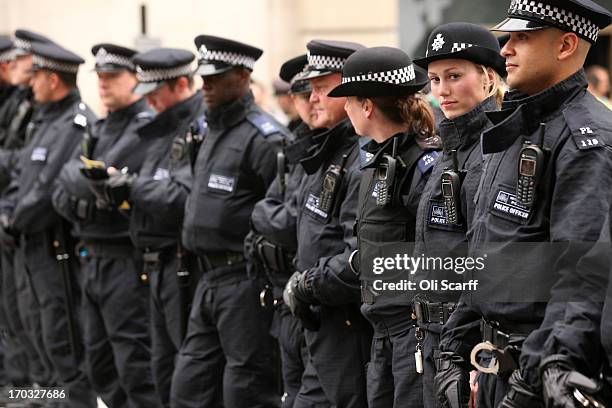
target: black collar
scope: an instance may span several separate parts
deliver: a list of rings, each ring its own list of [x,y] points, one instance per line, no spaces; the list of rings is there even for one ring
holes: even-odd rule
[[[213,129],[224,129],[229,128],[243,121],[254,103],[254,97],[251,91],[237,99],[229,103],[214,109],[207,110],[206,114],[208,126]]]
[[[199,91],[190,97],[180,102],[160,113],[150,122],[137,130],[139,136],[152,137],[162,137],[171,133],[173,134],[186,122],[190,122],[198,115],[201,110],[202,102],[202,93]]]
[[[57,101],[40,104],[40,108],[38,112],[39,118],[43,120],[47,120],[53,117],[56,117],[60,115],[81,99],[79,90],[77,88],[73,88],[65,97]]]
[[[495,126],[483,132],[482,137],[482,146],[483,154],[499,152],[508,149],[520,135],[529,135],[535,132],[541,122],[546,123],[566,104],[573,100],[575,96],[587,89],[587,81],[583,70],[581,69],[570,77],[535,95],[525,97],[513,91],[504,102],[501,111],[493,112],[487,112],[487,116]]]
[[[297,163],[306,156],[309,150],[315,143],[314,137],[326,131],[326,129],[310,129],[304,122],[297,127],[294,132],[296,139],[291,143],[285,147],[284,151],[288,162],[295,165]]]
[[[345,119],[334,127],[326,131],[311,137],[314,143],[307,151],[304,158],[300,160],[301,165],[303,166],[307,174],[312,174],[316,172],[322,164],[340,148],[345,145],[355,143],[358,137],[355,133],[354,129],[349,119]]]
[[[406,150],[411,146],[416,144],[416,137],[414,133],[410,132],[411,133],[399,133],[386,140],[382,143],[378,143],[373,140],[370,141],[361,147],[362,150],[372,155],[366,162],[362,164],[361,169],[376,167],[384,154],[391,154],[392,152],[394,140],[398,139],[398,153]]]
[[[142,98],[125,107],[109,113],[107,117],[103,119],[105,126],[109,129],[119,129],[125,126],[136,115],[141,112],[148,110],[145,98]]]
[[[496,110],[496,101],[493,95],[482,102],[469,112],[451,120],[447,119],[442,120],[439,125],[439,131],[442,142],[443,150],[447,153],[453,150],[458,150],[464,147],[471,146],[480,139],[481,133],[490,122],[484,112],[489,111]]]

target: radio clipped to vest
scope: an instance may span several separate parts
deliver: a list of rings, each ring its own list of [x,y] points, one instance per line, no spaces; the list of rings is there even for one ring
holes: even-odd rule
[[[545,151],[544,146],[545,124],[540,122],[538,138],[539,139],[537,145],[529,141],[524,142],[523,146],[520,152],[518,169],[517,196],[518,200],[527,208],[531,208],[535,202],[537,189],[541,180],[542,170],[545,164]]]
[[[284,138],[281,141],[282,148],[277,152],[277,174],[279,185],[279,190],[284,197],[286,189],[286,176],[288,171],[287,162],[285,151],[286,143]]]
[[[463,221],[463,217],[461,211],[461,201],[460,196],[462,180],[462,173],[459,169],[456,150],[452,150],[451,155],[453,164],[451,168],[445,168],[441,176],[441,189],[444,200],[448,223],[454,225],[461,225]]]
[[[331,165],[328,169],[324,177],[322,190],[320,196],[319,209],[328,214],[332,210],[336,196],[342,182],[345,171],[344,169],[349,155],[344,154],[340,165]]]
[[[375,171],[375,180],[377,188],[376,205],[382,207],[386,207],[392,204],[393,200],[394,187],[396,174],[398,163],[398,159],[396,158],[397,152],[398,138],[394,138],[393,143],[392,151],[391,155],[385,154],[382,158],[381,162]]]

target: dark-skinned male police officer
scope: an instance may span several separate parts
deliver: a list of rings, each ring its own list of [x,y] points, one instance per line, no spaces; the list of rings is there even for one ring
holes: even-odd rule
[[[549,291],[559,276],[574,276],[577,262],[599,236],[602,221],[610,208],[609,196],[600,189],[612,182],[612,167],[610,152],[612,125],[609,110],[586,91],[587,83],[582,69],[589,47],[596,41],[599,29],[609,25],[611,13],[589,0],[553,0],[537,3],[521,0],[513,0],[508,11],[508,18],[497,26],[496,30],[509,31],[512,36],[500,52],[506,59],[507,83],[514,91],[507,94],[501,111],[488,115],[494,126],[483,133],[481,143],[485,159],[472,226],[468,232],[472,257],[486,257],[485,273],[478,273],[479,290],[464,293],[456,309],[443,331],[440,346],[442,350],[436,382],[440,402],[453,404],[468,403],[467,371],[470,354],[493,348],[496,358],[492,367],[480,367],[481,371],[497,373],[497,381],[489,392],[490,400],[478,402],[493,407],[505,397],[503,406],[537,406],[541,404],[537,371],[541,358],[542,346],[554,321],[563,316],[564,302],[555,300],[556,293]],[[481,318],[481,335],[465,328]],[[550,302],[544,321],[546,304]]]
[[[26,130],[34,111],[34,103],[30,81],[32,74],[32,61],[31,46],[33,42],[50,43],[49,39],[39,34],[26,30],[19,29],[15,31],[14,46],[11,52],[10,72],[11,82],[15,89],[6,103],[0,109],[0,188],[3,193],[10,182],[11,171],[18,159],[18,153],[26,143]],[[27,356],[27,370],[31,381],[43,384],[47,375],[36,350],[25,331],[24,322],[25,316],[36,312],[37,308],[29,303],[33,301],[27,290],[25,275],[21,273],[23,267],[14,267],[14,262],[21,266],[21,252],[14,249],[13,239],[9,236],[9,242],[3,242],[0,249],[2,260],[2,299],[6,312],[8,331],[8,342],[16,353],[22,348]]]
[[[272,345],[269,333],[271,312],[260,307],[259,295],[265,285],[264,278],[248,274],[243,253],[244,240],[249,230],[249,220],[254,204],[263,198],[267,189],[276,176],[276,153],[287,131],[256,106],[249,88],[251,70],[263,51],[258,48],[231,40],[201,34],[194,41],[201,57],[195,74],[202,75],[208,130],[195,162],[193,188],[187,201],[183,226],[183,244],[197,256],[204,274],[197,285],[185,340],[180,349],[172,384],[171,405],[175,407],[214,407],[221,399],[225,408],[277,406],[279,400],[274,388],[275,380],[271,361]]]
[[[39,311],[29,323],[30,335],[40,354],[41,359],[52,374],[52,383],[65,387],[69,397],[70,406],[92,407],[96,405],[95,396],[84,373],[79,368],[80,335],[75,308],[79,293],[73,269],[73,252],[60,216],[53,210],[51,198],[54,184],[61,169],[80,142],[93,115],[81,100],[76,84],[78,68],[83,61],[80,57],[55,44],[32,43],[32,67],[34,71],[31,82],[35,101],[41,105],[33,120],[32,139],[27,148],[23,150],[16,169],[15,176],[3,201],[3,211],[8,211],[8,223],[4,229],[15,235],[20,234],[24,268],[18,272],[27,274],[29,287]]]
[[[109,114],[91,126],[74,158],[63,167],[53,198],[55,209],[72,223],[75,236],[80,238],[79,248],[83,292],[82,301],[83,336],[85,348],[85,367],[92,386],[108,406],[155,406],[157,402],[151,376],[147,312],[148,306],[148,282],[141,280],[141,257],[137,256],[129,235],[129,219],[115,207],[98,204],[89,186],[108,176],[106,168],[93,169],[81,158],[103,162],[106,167],[126,168],[131,172],[139,172],[144,160],[149,141],[139,137],[137,131],[151,120],[153,115],[142,98],[132,92],[137,82],[135,68],[132,58],[136,51],[113,44],[99,44],[92,47],[100,97]]]
[[[313,136],[325,129],[312,129],[312,105],[309,100],[311,87],[308,80],[301,79],[307,60],[306,54],[288,60],[281,66],[279,77],[290,84],[289,95],[301,121],[294,131],[295,140],[283,149],[277,159],[277,169],[278,177],[268,190],[265,198],[256,204],[251,217],[252,231],[244,242],[250,268],[259,268],[266,275],[270,288],[262,293],[262,307],[274,307],[274,317],[270,333],[278,340],[282,365],[283,393],[281,400],[281,407],[293,407],[295,398],[303,383],[302,377],[308,356],[301,323],[291,313],[287,305],[282,302],[282,293],[288,279],[294,271],[292,261],[297,248],[296,225],[297,200],[298,188],[305,174],[303,167],[299,164],[299,160],[304,157],[309,147],[313,145]],[[325,400],[317,381],[312,388],[318,389],[323,401]],[[309,387],[308,379],[303,386]]]
[[[202,98],[200,93],[194,93],[191,66],[194,56],[190,51],[179,49],[159,48],[134,56],[133,61],[137,66],[138,85],[133,92],[146,95],[147,102],[159,113],[152,121],[138,129],[138,136],[149,144],[144,162],[137,175],[131,171],[117,172],[106,181],[106,193],[112,205],[118,206],[127,200],[131,208],[130,233],[134,244],[142,254],[143,272],[139,279],[151,281],[151,307],[152,367],[154,382],[162,404],[168,407],[170,386],[176,355],[184,335],[183,318],[188,307],[188,288],[180,288],[179,284],[190,284],[189,271],[194,269],[185,264],[189,259],[182,249],[179,241],[185,203],[191,187],[191,162],[187,144],[195,124],[201,122],[202,108]]]
[[[353,229],[356,216],[359,185],[361,174],[359,169],[360,157],[358,138],[344,110],[345,98],[332,98],[327,94],[341,82],[341,70],[347,58],[355,51],[364,48],[360,44],[338,41],[314,40],[308,43],[308,64],[305,76],[311,83],[311,100],[314,110],[313,126],[329,129],[314,137],[314,144],[300,162],[307,174],[298,190],[297,236],[298,246],[294,264],[297,270],[288,283],[283,296],[293,313],[302,320],[309,352],[309,358],[303,375],[304,383],[297,396],[294,407],[309,407],[315,404],[304,385],[310,376],[319,382],[327,399],[325,406],[352,407],[367,407],[365,371],[372,336],[370,324],[359,313],[360,290],[358,276],[348,268],[349,254],[357,247]]]

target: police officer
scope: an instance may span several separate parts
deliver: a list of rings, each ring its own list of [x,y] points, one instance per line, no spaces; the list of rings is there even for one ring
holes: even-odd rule
[[[90,160],[96,160],[109,167],[126,168],[133,172],[140,171],[150,141],[139,137],[137,130],[149,122],[153,116],[144,99],[131,92],[137,83],[135,66],[131,59],[136,51],[117,45],[104,43],[95,45],[91,50],[94,56],[100,97],[109,115],[92,125],[82,141],[78,154],[82,159],[75,158],[65,165],[60,174],[58,185],[52,196],[55,209],[72,223],[76,235],[80,238],[79,248],[83,293],[82,302],[83,333],[85,349],[85,368],[93,387],[108,406],[153,406],[157,404],[151,374],[147,311],[149,301],[148,282],[141,280],[141,259],[136,253],[129,236],[129,220],[117,207],[96,205],[96,197],[90,189],[90,179],[96,182],[108,175],[106,168],[92,169]]]
[[[500,113],[488,115],[495,125],[483,133],[481,142],[485,161],[469,235],[472,255],[486,260],[485,273],[477,273],[482,288],[464,295],[443,331],[441,345],[440,369],[436,377],[439,399],[445,402],[467,399],[466,367],[470,352],[476,358],[479,351],[493,349],[496,358],[492,367],[480,367],[480,371],[497,372],[498,378],[486,404],[495,405],[506,395],[505,406],[536,406],[541,403],[538,390],[537,371],[541,358],[543,340],[547,337],[552,321],[563,315],[564,302],[552,301],[553,309],[542,322],[551,287],[559,276],[571,276],[577,261],[599,236],[601,222],[609,208],[609,196],[601,194],[601,187],[612,181],[612,166],[609,155],[611,125],[609,111],[586,91],[586,80],[582,67],[590,46],[595,42],[599,29],[610,24],[610,13],[591,1],[562,0],[534,4],[513,0],[508,11],[509,18],[495,28],[511,32],[511,37],[500,53],[506,58],[507,84],[515,90],[508,94]],[[478,332],[467,328],[481,317],[481,343],[477,345]],[[508,378],[513,387],[509,393]]]
[[[355,51],[364,47],[359,44],[339,41],[313,40],[308,43],[308,64],[304,78],[309,79],[312,90],[310,99],[314,109],[313,126],[329,129],[314,137],[314,144],[300,162],[307,174],[299,187],[297,199],[297,254],[294,261],[296,271],[287,284],[283,298],[294,314],[302,320],[309,352],[309,358],[303,376],[303,384],[293,407],[307,407],[313,404],[304,386],[306,377],[314,377],[321,385],[330,406],[367,407],[364,369],[371,340],[371,329],[359,312],[359,294],[358,277],[348,269],[349,254],[357,245],[352,233],[357,207],[357,197],[360,175],[358,138],[344,111],[344,98],[331,98],[327,94],[341,82],[341,70],[347,58]]]
[[[151,364],[155,386],[162,405],[168,406],[170,386],[176,355],[184,334],[182,317],[187,313],[191,266],[184,264],[190,261],[179,242],[180,230],[186,198],[190,191],[192,179],[188,139],[199,131],[193,125],[202,121],[202,94],[193,92],[192,63],[194,56],[190,51],[180,49],[158,48],[135,56],[132,61],[137,65],[138,83],[133,92],[145,95],[148,102],[158,113],[154,119],[144,126],[138,128],[137,133],[148,145],[144,161],[137,174],[129,168],[125,171],[116,170],[105,183],[105,192],[111,205],[120,206],[127,200],[131,208],[130,233],[134,244],[141,252],[144,265],[138,278],[140,285],[151,283],[151,319],[152,353]],[[142,380],[136,377],[134,381],[135,386]]]
[[[72,248],[59,216],[53,209],[51,199],[53,185],[60,171],[78,144],[88,123],[94,116],[81,100],[76,83],[78,69],[83,60],[78,56],[56,44],[33,43],[32,48],[32,67],[34,71],[31,81],[34,98],[41,106],[33,120],[32,140],[21,156],[17,164],[17,172],[9,187],[9,193],[2,209],[8,212],[8,222],[3,225],[5,231],[21,238],[21,250],[23,254],[24,270],[18,272],[27,274],[29,289],[34,297],[39,314],[33,314],[29,334],[39,351],[41,360],[46,363],[53,377],[48,385],[58,384],[66,388],[71,406],[95,407],[96,400],[86,376],[79,368],[80,335],[74,308],[78,299],[78,290],[72,268]]]
[[[359,250],[351,258],[354,271],[361,272],[362,290],[362,313],[375,329],[367,375],[369,407],[423,406],[422,382],[415,355],[406,351],[418,350],[422,345],[411,316],[412,308],[410,299],[399,299],[393,293],[372,289],[373,272],[365,265],[370,265],[373,252],[378,252],[382,245],[402,244],[413,240],[419,198],[435,162],[435,149],[439,142],[433,137],[435,125],[434,118],[428,104],[415,95],[429,82],[426,73],[414,65],[409,57],[401,50],[389,47],[375,47],[355,52],[347,60],[342,71],[342,83],[328,95],[335,97],[348,96],[345,109],[358,135],[369,135],[373,140],[363,147],[371,157],[361,167],[364,171],[361,182],[356,227]]]
[[[13,58],[12,53],[13,44],[11,39],[7,36],[0,36],[0,110],[11,94],[16,89],[11,86],[10,75],[10,63]]]
[[[501,76],[505,76],[505,59],[499,54],[500,47],[495,36],[486,29],[478,25],[458,22],[441,25],[432,31],[429,37],[426,57],[415,60],[415,63],[428,71],[432,93],[440,105],[444,117],[438,128],[443,147],[443,153],[436,163],[421,198],[417,220],[414,254],[430,257],[467,255],[467,231],[474,215],[474,198],[481,175],[482,156],[479,144],[481,132],[492,125],[484,112],[497,110],[497,99],[500,94]],[[423,379],[425,406],[435,406],[435,395],[433,381],[440,333],[459,297],[459,292],[432,291],[423,291],[414,305],[418,325],[425,335],[423,342]],[[415,276],[422,281],[447,278],[456,282],[460,277],[453,272],[448,276],[439,270],[428,272],[418,271]],[[465,44],[470,46],[461,47],[456,44]]]
[[[282,293],[286,283],[293,272],[292,262],[297,246],[296,227],[297,195],[299,186],[305,174],[299,161],[313,144],[313,137],[322,130],[312,129],[312,106],[309,100],[310,94],[310,82],[301,78],[308,59],[305,54],[289,60],[283,64],[279,76],[290,84],[288,95],[301,120],[294,131],[295,140],[277,154],[277,178],[267,191],[266,197],[255,205],[251,218],[252,231],[247,237],[245,244],[249,267],[257,268],[266,274],[270,288],[262,293],[262,307],[275,307],[271,333],[278,340],[280,351],[284,394],[281,399],[281,407],[293,407],[295,398],[302,385],[302,377],[308,356],[301,325],[282,301]],[[310,382],[308,378],[304,386],[309,388],[308,395],[317,396],[321,403],[326,401],[318,382]]]
[[[32,63],[31,46],[33,42],[49,43],[49,39],[32,31],[18,29],[15,33],[15,38],[11,52],[10,73],[10,80],[14,90],[0,109],[0,139],[2,143],[0,150],[0,188],[3,192],[10,182],[11,171],[15,166],[18,159],[17,151],[22,148],[26,142],[26,129],[33,114],[34,104],[30,83]],[[16,370],[25,372],[15,374],[23,380],[28,376],[30,382],[44,384],[48,379],[49,374],[43,366],[37,351],[27,334],[24,327],[28,315],[37,314],[38,308],[30,303],[34,300],[27,288],[25,275],[23,271],[21,252],[13,250],[16,243],[14,237],[6,235],[0,248],[2,260],[2,282],[3,292],[2,297],[7,319],[7,340],[19,361],[18,366],[13,366]],[[27,359],[17,357],[25,352]]]
[[[198,153],[194,168],[194,184],[186,205],[183,227],[183,241],[186,247],[197,255],[204,274],[197,286],[186,337],[179,352],[172,388],[171,404],[176,407],[217,406],[221,403],[227,408],[277,406],[279,396],[275,395],[273,368],[271,364],[272,344],[269,334],[271,311],[260,307],[259,295],[265,285],[264,277],[247,273],[243,247],[253,206],[261,199],[276,176],[276,152],[288,132],[256,106],[249,88],[251,72],[263,50],[237,41],[201,34],[194,41],[201,57],[195,74],[202,75],[208,132]]]

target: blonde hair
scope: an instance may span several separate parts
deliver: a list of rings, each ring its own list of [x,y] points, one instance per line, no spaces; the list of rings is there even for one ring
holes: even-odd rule
[[[480,64],[476,64],[477,67],[479,67],[487,80],[488,83],[489,73],[491,70],[493,74],[493,81],[489,83],[489,87],[487,97],[495,96],[497,106],[500,108],[503,100],[504,92],[502,84],[502,80],[500,76],[493,68]]]

